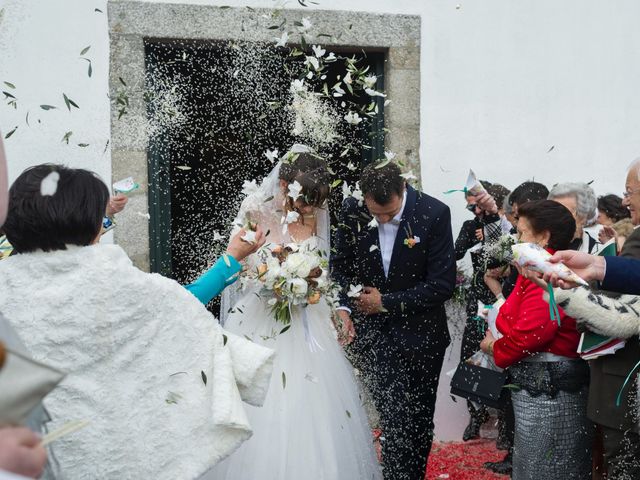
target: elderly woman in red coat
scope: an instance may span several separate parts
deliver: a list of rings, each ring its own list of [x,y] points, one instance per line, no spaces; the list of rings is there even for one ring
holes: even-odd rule
[[[586,415],[589,374],[589,367],[577,354],[579,339],[575,321],[559,308],[559,319],[551,319],[549,305],[543,298],[544,290],[524,277],[519,276],[513,292],[500,310],[497,320],[497,327],[502,336],[496,340],[489,331],[481,344],[482,350],[494,356],[495,363],[509,372],[516,426],[514,447],[513,480],[548,479],[591,479],[591,448],[593,428]],[[519,207],[518,232],[520,241],[535,243],[552,252],[567,249],[575,231],[575,222],[569,210],[555,201],[541,200],[527,203]]]

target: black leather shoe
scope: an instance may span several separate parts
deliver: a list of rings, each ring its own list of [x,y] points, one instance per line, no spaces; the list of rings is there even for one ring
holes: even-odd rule
[[[469,423],[465,429],[462,437],[464,442],[474,439],[479,438],[480,430],[481,427],[484,422],[484,418],[479,418],[475,416],[471,416]]]
[[[486,462],[483,466],[487,469],[499,474],[506,475],[511,475],[512,471],[512,457],[510,452],[502,461],[498,462]]]
[[[504,433],[506,432],[500,432],[496,440],[496,448],[499,450],[508,451],[511,447],[511,439]]]

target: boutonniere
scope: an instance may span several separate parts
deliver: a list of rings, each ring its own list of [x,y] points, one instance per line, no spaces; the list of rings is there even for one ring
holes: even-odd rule
[[[407,227],[409,228],[405,230],[407,237],[403,242],[408,248],[412,248],[416,245],[420,243],[420,237],[413,235],[413,234],[410,227]]]
[[[420,243],[420,237],[416,236],[409,236],[411,237],[407,237],[404,241],[404,245],[405,245],[410,248],[413,248],[415,245]]]

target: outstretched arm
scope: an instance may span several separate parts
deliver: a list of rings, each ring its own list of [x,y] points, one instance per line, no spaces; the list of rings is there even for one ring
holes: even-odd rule
[[[236,281],[242,268],[239,262],[260,248],[265,242],[264,234],[259,226],[255,233],[255,237],[251,243],[242,239],[247,233],[242,229],[233,236],[225,254],[217,260],[211,268],[191,284],[185,286],[200,302],[206,305],[215,297],[221,293],[225,288]]]
[[[636,296],[626,295],[616,299],[595,293],[583,287],[570,290],[555,289],[554,293],[559,306],[570,316],[575,318],[577,322],[584,325],[593,332],[601,335],[622,338],[627,338],[636,335],[640,332],[640,297]],[[549,297],[545,295],[545,301]]]

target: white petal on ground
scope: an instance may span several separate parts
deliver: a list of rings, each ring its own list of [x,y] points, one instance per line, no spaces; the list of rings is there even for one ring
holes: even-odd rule
[[[396,154],[393,152],[389,151],[385,151],[384,155],[387,160],[392,161],[394,158],[395,160]]]

